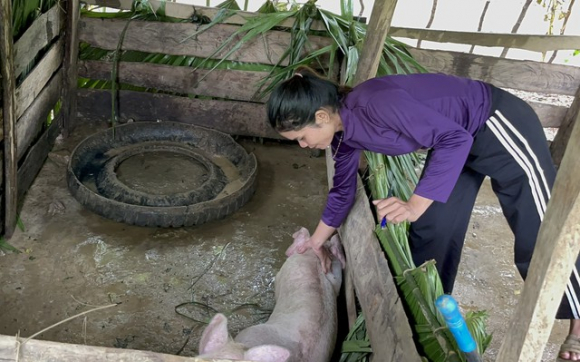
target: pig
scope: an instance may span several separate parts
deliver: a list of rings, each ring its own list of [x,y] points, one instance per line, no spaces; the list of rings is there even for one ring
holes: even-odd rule
[[[228,333],[226,316],[220,314],[215,315],[204,331],[200,343],[200,357],[239,359],[260,362],[326,362],[330,360],[336,340],[337,326],[337,297],[342,281],[342,269],[346,260],[338,236],[333,236],[326,247],[334,257],[330,272],[324,275],[319,259],[310,248],[302,254],[294,253],[288,257],[275,277],[275,307],[267,322],[244,329],[232,340]],[[309,239],[308,229],[302,228],[292,236],[295,240],[289,250],[290,254]]]

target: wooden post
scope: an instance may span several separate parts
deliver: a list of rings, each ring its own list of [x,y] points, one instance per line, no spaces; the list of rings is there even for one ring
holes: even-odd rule
[[[63,115],[61,129],[62,127],[63,136],[67,137],[74,127],[74,123],[77,111],[77,99],[76,95],[77,83],[77,69],[79,45],[78,30],[78,26],[80,14],[79,4],[79,0],[66,0],[66,32],[65,51],[64,64],[65,74],[63,90],[63,104],[62,109]]]
[[[503,341],[496,362],[521,362],[540,361],[546,343],[552,328],[557,309],[580,249],[580,157],[580,127],[577,122],[573,129],[557,175],[552,193],[543,222],[540,228],[537,242],[523,289],[507,336]]]
[[[3,91],[3,118],[4,140],[4,166],[5,198],[4,203],[5,207],[4,222],[4,233],[6,237],[10,237],[13,233],[17,218],[17,163],[15,131],[15,88],[13,42],[12,31],[12,9],[11,0],[0,0],[0,55],[2,60],[1,71]]]
[[[580,117],[580,86],[577,91],[573,102],[570,108],[568,108],[556,135],[550,147],[551,154],[555,164],[559,166],[561,162],[573,128],[575,124],[580,123],[578,120]]]
[[[367,30],[354,81],[354,86],[366,80],[375,76],[377,71],[382,53],[384,42],[388,32],[396,5],[397,0],[376,0],[374,3]]]
[[[375,221],[370,209],[370,204],[359,177],[358,180],[358,189],[353,207],[339,231],[346,254],[348,279],[344,282],[353,284],[359,298],[360,306],[365,317],[366,327],[373,352],[371,361],[376,362],[420,362],[421,358],[416,348],[408,318],[403,307],[403,303],[400,299],[388,264],[374,231]],[[328,149],[326,153],[328,183],[332,187],[334,172],[334,164],[331,153]]]

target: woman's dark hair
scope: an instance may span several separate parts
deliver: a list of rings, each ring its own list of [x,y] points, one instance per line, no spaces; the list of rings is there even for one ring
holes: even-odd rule
[[[278,132],[296,131],[304,127],[315,123],[315,112],[324,107],[334,112],[340,109],[342,99],[351,89],[347,87],[342,87],[331,81],[320,76],[314,71],[307,67],[299,67],[292,77],[282,82],[273,90],[267,103],[267,113],[268,119],[272,127]]]

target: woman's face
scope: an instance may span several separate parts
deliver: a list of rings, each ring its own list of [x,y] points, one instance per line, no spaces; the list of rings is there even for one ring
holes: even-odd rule
[[[340,129],[337,127],[340,122],[340,117],[337,113],[332,114],[324,110],[318,110],[315,115],[316,119],[314,124],[295,131],[280,132],[280,135],[288,139],[297,141],[302,148],[308,147],[309,148],[324,149],[330,146],[335,133]]]

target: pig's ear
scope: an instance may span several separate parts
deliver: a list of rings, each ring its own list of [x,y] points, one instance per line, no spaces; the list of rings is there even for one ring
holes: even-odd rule
[[[291,236],[295,239],[308,239],[310,236],[308,229],[302,227]]]
[[[290,356],[290,352],[285,348],[274,345],[264,345],[260,346],[254,347],[245,352],[244,358],[252,361],[261,362],[284,362],[288,360]]]
[[[200,354],[208,354],[221,349],[229,341],[229,337],[227,327],[227,318],[222,314],[216,314],[212,319],[209,324],[205,329],[201,336],[199,350]]]

